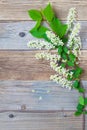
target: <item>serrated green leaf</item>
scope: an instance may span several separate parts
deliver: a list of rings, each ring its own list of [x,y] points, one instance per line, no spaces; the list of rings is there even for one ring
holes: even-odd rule
[[[79,104],[83,105],[84,107],[84,97],[80,96],[79,99]]]
[[[78,90],[80,93],[84,93],[85,91],[85,89],[81,87],[79,87]]]
[[[55,33],[61,38],[66,34],[67,29],[67,25],[66,24],[62,24],[59,19],[55,17],[50,23],[50,26]]]
[[[87,98],[84,99],[84,104],[87,105]]]
[[[49,39],[48,38],[46,34],[46,32],[43,36],[44,39],[52,44],[51,40]]]
[[[80,112],[82,112],[84,108],[84,106],[80,104],[77,105],[77,110]]]
[[[62,54],[62,58],[65,60],[67,60],[67,55],[64,51]]]
[[[44,17],[45,17],[47,21],[51,22],[54,17],[54,13],[51,5],[50,2],[43,11]]]
[[[62,37],[63,44],[64,42],[65,44],[68,40],[68,38],[66,37]]]
[[[78,88],[79,86],[79,81],[77,79],[75,82],[74,80],[73,86],[74,88]]]
[[[79,116],[83,113],[78,111],[77,111],[73,114],[76,116]]]
[[[85,91],[85,89],[81,87],[80,88],[80,83],[77,79],[75,82],[74,80],[73,87],[79,91],[80,93],[84,93]]]
[[[73,76],[72,78],[69,74],[67,78],[67,79],[71,81],[72,79],[73,81]]]
[[[30,29],[30,33],[35,37],[40,38],[44,38],[44,36],[45,32],[49,29],[45,28],[47,27],[41,26],[38,28],[34,27],[31,31]]]
[[[63,49],[66,54],[68,52],[68,48],[65,46],[63,46]]]
[[[75,62],[76,58],[76,56],[74,54],[70,53],[69,56],[70,61]]]
[[[60,30],[61,28],[60,34],[60,38],[62,38],[66,33],[67,29],[67,25],[66,24],[62,24],[61,22]]]
[[[63,63],[62,62],[61,67],[65,68],[66,64],[67,63]]]
[[[82,68],[78,67],[75,69],[74,78],[78,78],[82,73],[83,72]]]
[[[31,20],[40,21],[42,20],[42,16],[40,11],[36,10],[32,10],[34,9],[28,11],[29,16],[33,19]]]
[[[63,50],[63,48],[60,44],[60,46],[58,46],[58,54],[61,54]]]
[[[41,21],[37,21],[37,22],[34,28],[38,29],[41,25]]]
[[[71,61],[67,61],[67,65],[71,67],[75,66],[73,65],[75,64]]]
[[[83,113],[78,111],[77,111],[73,114],[76,116],[79,116]]]

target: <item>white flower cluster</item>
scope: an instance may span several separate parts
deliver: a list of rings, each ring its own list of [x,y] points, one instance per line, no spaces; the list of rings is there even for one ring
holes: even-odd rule
[[[80,37],[76,37],[75,39],[74,37],[74,44],[72,50],[72,51],[75,56],[79,58],[80,53],[81,55],[81,49],[80,51],[81,47],[81,41]]]
[[[68,38],[68,43],[67,44],[68,48],[72,49],[73,54],[74,54],[77,58],[80,53],[81,44],[81,40],[79,36],[78,35],[80,29],[80,25],[81,24],[77,23],[72,30]]]
[[[73,72],[70,72],[69,69],[63,68],[60,64],[61,62],[66,64],[67,62],[68,61],[63,59],[62,60],[61,55],[56,54],[52,53],[51,54],[49,50],[48,52],[42,52],[38,53],[35,55],[36,59],[42,59],[49,60],[50,62],[50,67],[58,74],[52,75],[51,75],[50,79],[56,82],[61,84],[63,88],[64,87],[71,89],[72,87],[72,81],[70,81],[67,79],[68,75],[71,79],[73,76]],[[81,40],[79,36],[78,36],[80,28],[80,24],[78,23],[76,23],[76,12],[75,8],[71,8],[69,12],[69,14],[67,18],[67,20],[68,30],[67,28],[68,42],[67,41],[66,45],[68,48],[69,49],[67,54],[69,54],[71,52],[79,59],[80,50],[81,46]],[[47,38],[51,41],[49,42],[42,40],[33,40],[28,43],[28,47],[30,48],[43,49],[52,50],[50,49],[55,49],[55,46],[59,46],[60,44],[62,46],[66,43],[63,43],[63,42],[56,34],[51,31],[46,31],[46,34]],[[76,61],[76,64],[78,64],[78,61]]]
[[[48,49],[49,50],[54,48],[54,46],[50,43],[43,40],[32,40],[28,42],[27,46],[30,48],[43,49]]]
[[[62,75],[66,77],[68,76],[68,70],[67,69],[57,65],[59,64],[57,63],[56,63],[52,61],[50,63],[51,68],[56,71],[59,75]]]
[[[63,76],[55,75],[51,75],[50,78],[51,80],[57,83],[60,83],[62,87],[65,87],[70,89],[71,91],[72,85],[72,81],[68,81],[67,79],[62,77]]]
[[[80,28],[80,24],[78,23],[76,23],[76,12],[75,8],[71,8],[69,12],[69,14],[67,18],[67,19],[68,30],[70,31],[70,36],[69,34],[68,40],[67,47],[72,50],[72,53],[77,57],[79,57],[80,53],[81,44],[81,40],[79,36],[78,36]],[[72,25],[73,23],[73,27]]]
[[[60,55],[56,54],[52,54],[47,52],[42,52],[40,53],[36,53],[36,56],[35,54],[36,59],[43,59],[53,61],[55,63],[60,60],[61,56],[60,58]]]
[[[57,36],[51,31],[46,31],[46,36],[47,34],[48,39],[50,39],[54,46],[55,44],[55,46],[59,45],[63,46],[65,44],[61,41],[63,40],[60,40],[59,36]]]
[[[60,66],[58,66],[58,63],[51,61],[50,64],[51,68],[54,70],[60,75],[66,78],[67,78],[69,75],[71,79],[73,75],[73,72],[69,72],[69,69],[64,68]]]
[[[76,12],[75,8],[71,8],[69,11],[69,13],[67,19],[67,23],[68,27],[67,31],[71,30],[72,26],[72,25],[76,20]]]
[[[74,72],[69,72],[69,70],[60,66],[58,66],[58,62],[60,59],[61,58],[60,55],[53,54],[45,52],[41,52],[43,53],[38,53],[35,55],[36,59],[41,59],[50,60],[50,64],[51,68],[55,71],[60,75],[61,75],[63,79],[63,77],[67,78],[69,75],[72,79],[73,73]],[[61,83],[60,82],[59,79],[57,82]]]

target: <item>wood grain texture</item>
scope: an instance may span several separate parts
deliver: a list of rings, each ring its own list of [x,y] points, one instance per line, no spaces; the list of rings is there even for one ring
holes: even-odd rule
[[[85,125],[84,123],[85,127],[85,130],[87,130],[87,115],[85,115]],[[86,94],[86,96],[87,96],[87,95]],[[87,108],[86,109],[87,111]]]
[[[0,111],[13,110],[17,110],[32,111],[37,111],[41,110],[45,111],[66,110],[76,110],[77,100],[78,102],[78,96],[79,96],[77,91],[75,90],[69,91],[71,90],[61,88],[61,85],[54,83],[50,81],[43,81],[45,82],[39,81],[14,81],[8,80],[10,81],[0,81]],[[41,99],[42,97],[42,101]],[[84,85],[84,82],[83,83]],[[36,92],[33,92],[34,91]]]
[[[27,10],[34,8],[34,9],[37,8],[35,9],[43,8],[48,4],[49,0],[37,0],[39,1],[34,0],[30,1],[32,0],[14,0],[16,1],[10,0],[0,0],[0,20],[29,20],[30,18],[28,17]],[[87,11],[87,1],[85,0],[66,0],[68,1],[62,0],[50,0],[50,2],[51,2],[58,17],[64,20],[65,19],[66,19],[68,12],[71,7],[76,7],[78,12],[78,19],[81,20],[87,20],[87,16],[85,15]]]
[[[49,62],[48,62],[44,60],[38,60],[35,58],[35,54],[41,51],[0,51],[0,79],[3,80],[11,79],[16,80],[49,80],[50,76],[51,75],[55,73],[50,67]],[[84,74],[82,75],[82,79],[87,79],[87,51],[83,49],[81,57],[80,65],[84,70]]]
[[[30,21],[28,22],[14,22],[8,23],[10,22],[5,23],[1,22],[3,23],[0,23],[0,49],[4,49],[15,50],[28,50],[28,49],[27,45],[28,41],[36,39],[29,33],[29,30],[34,27],[35,23],[36,22]],[[82,49],[87,49],[87,21],[83,21],[79,22],[81,23],[81,30],[80,35],[82,42]],[[20,36],[21,32],[22,34],[23,37]]]
[[[10,112],[3,112],[5,113],[0,113],[0,124],[1,130],[83,130],[83,116],[77,117],[73,116],[73,112],[63,112],[47,113],[25,113],[13,112],[11,113],[15,116],[13,118],[9,118],[9,116]]]

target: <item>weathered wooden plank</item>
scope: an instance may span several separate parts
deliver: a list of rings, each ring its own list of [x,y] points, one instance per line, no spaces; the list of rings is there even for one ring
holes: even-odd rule
[[[29,40],[35,39],[29,32],[30,29],[34,26],[35,22],[31,21],[27,22],[15,22],[7,23],[9,22],[5,23],[0,23],[0,49],[6,49],[21,50],[28,50],[27,44]],[[82,45],[82,49],[87,49],[87,28],[86,30],[87,26],[87,21],[82,21],[84,22],[80,22],[82,27],[81,28],[80,37],[81,35]]]
[[[34,8],[38,9],[42,7],[43,8],[47,5],[49,1],[45,0],[41,0],[35,1],[37,0],[30,1],[32,0],[28,1],[30,0],[14,0],[16,1],[10,0],[0,0],[0,20],[29,20],[30,18],[28,17],[27,10],[32,9],[30,8]],[[54,0],[50,0],[51,4],[52,3],[56,13],[58,17],[62,19],[66,19],[66,17],[68,13],[69,8],[74,7],[76,7],[78,12],[78,19],[81,20],[87,20],[87,16],[83,14],[86,14],[87,10],[87,1],[85,0],[80,1],[82,0],[77,1],[79,0],[70,0],[64,1],[66,0],[59,0],[61,1],[57,0],[56,1]]]
[[[18,80],[49,80],[50,75],[55,73],[50,67],[49,62],[48,62],[44,60],[37,60],[35,57],[36,52],[41,52],[39,51],[0,51],[0,79],[3,80],[9,79]],[[85,51],[82,51],[81,59],[80,64],[80,66],[84,69],[84,73],[82,77],[82,79],[87,79],[87,58],[86,54],[87,56],[87,51],[83,50]]]
[[[60,88],[62,87],[58,84],[54,83],[50,81],[43,81],[45,82],[37,81],[14,81],[8,80],[10,81],[0,81],[0,111],[13,110],[18,110],[31,111],[35,110],[34,111],[44,110],[48,111],[63,110],[76,110],[77,100],[78,102],[78,96],[79,96],[77,91],[75,90],[71,90],[71,91],[65,88]]]
[[[87,115],[85,115],[85,130],[87,130]],[[86,94],[86,96],[87,96],[87,95]]]
[[[3,130],[30,130],[28,129],[33,130],[71,130],[69,129],[74,130],[83,130],[83,116],[77,117],[73,116],[73,112],[63,112],[47,113],[25,113],[13,112],[11,113],[15,116],[13,118],[9,118],[9,116],[10,112],[3,112],[5,113],[0,113],[0,129]]]

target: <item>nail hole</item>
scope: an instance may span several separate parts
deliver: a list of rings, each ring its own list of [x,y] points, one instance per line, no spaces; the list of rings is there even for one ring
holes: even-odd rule
[[[20,32],[19,35],[20,37],[24,37],[25,36],[25,32]]]
[[[67,117],[67,115],[65,114],[62,116]]]
[[[13,118],[15,116],[13,114],[9,114],[9,118]]]

